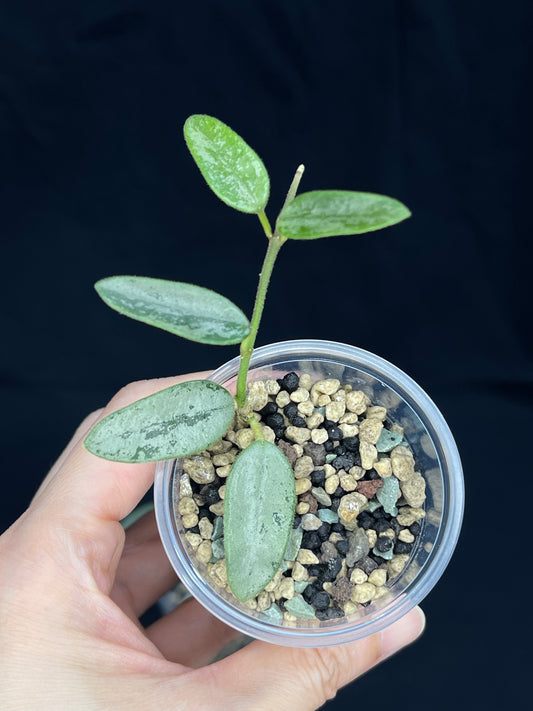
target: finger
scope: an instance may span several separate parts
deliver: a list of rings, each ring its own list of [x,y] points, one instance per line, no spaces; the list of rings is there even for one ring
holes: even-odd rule
[[[191,667],[197,668],[209,664],[224,647],[233,641],[244,637],[241,633],[226,625],[208,612],[195,599],[190,598],[173,611],[146,628],[145,633],[167,660]]]
[[[159,536],[154,511],[144,516],[127,529],[124,547],[121,558],[116,571],[114,585],[110,597],[133,619],[137,619],[166,592],[177,583],[178,579],[165,553]]]
[[[211,666],[211,673],[216,675],[216,682],[227,698],[228,708],[252,708],[258,711],[274,708],[282,697],[286,708],[295,711],[310,711],[318,708],[334,696],[339,689],[397,651],[414,641],[424,630],[425,618],[420,608],[415,608],[383,631],[352,643],[315,649],[279,647],[262,642],[256,642]]]

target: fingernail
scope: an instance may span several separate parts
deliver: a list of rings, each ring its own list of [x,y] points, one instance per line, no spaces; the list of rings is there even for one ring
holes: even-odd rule
[[[425,627],[425,616],[421,608],[416,607],[393,624],[381,632],[381,659],[385,659],[417,639],[421,634]]]

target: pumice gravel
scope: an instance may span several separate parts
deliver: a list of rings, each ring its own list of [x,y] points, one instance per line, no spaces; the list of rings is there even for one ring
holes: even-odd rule
[[[257,381],[249,384],[248,405],[258,420],[265,440],[276,445],[288,459],[294,474],[297,499],[293,525],[280,568],[263,590],[243,604],[272,623],[290,625],[298,620],[323,621],[349,616],[386,594],[390,583],[400,574],[415,551],[423,527],[426,482],[400,426],[388,420],[386,408],[374,404],[364,392],[333,378],[312,382],[310,375],[289,372],[282,379]],[[183,526],[190,555],[205,567],[214,587],[222,588],[231,596],[226,573],[224,542],[224,501],[227,479],[235,458],[255,439],[248,420],[236,416],[230,428],[222,438],[200,453],[183,459],[175,500],[175,515]]]

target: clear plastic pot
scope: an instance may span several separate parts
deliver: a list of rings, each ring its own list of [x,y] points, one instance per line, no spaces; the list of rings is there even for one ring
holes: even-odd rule
[[[197,600],[218,618],[247,635],[276,644],[291,646],[316,647],[349,642],[377,632],[401,617],[422,600],[438,581],[450,559],[458,539],[464,507],[464,487],[461,463],[453,437],[442,415],[428,396],[410,377],[393,365],[372,353],[345,344],[315,340],[294,340],[256,348],[251,360],[249,380],[257,380],[282,377],[285,372],[308,372],[314,380],[334,378],[366,393],[374,404],[387,407],[387,419],[402,426],[419,468],[426,480],[425,518],[421,521],[422,529],[407,564],[401,573],[387,584],[388,592],[367,606],[361,606],[350,616],[328,621],[308,620],[277,624],[267,621],[261,613],[248,608],[224,590],[211,585],[206,566],[196,560],[175,514],[181,460],[166,461],[157,463],[155,482],[155,510],[161,538],[167,555],[179,578]],[[235,393],[239,358],[234,358],[214,372],[209,378]]]

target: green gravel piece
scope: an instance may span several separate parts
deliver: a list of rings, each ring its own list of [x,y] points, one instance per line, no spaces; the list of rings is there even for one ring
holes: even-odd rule
[[[212,554],[213,552],[212,562],[216,562],[225,556],[224,548],[224,541],[223,537],[215,539],[212,543]]]
[[[376,510],[382,506],[381,502],[373,498],[368,503],[367,510],[372,513]]]
[[[294,597],[284,603],[284,606],[287,611],[296,617],[306,619],[315,619],[315,609],[310,605],[299,595],[295,595]]]
[[[220,516],[215,519],[212,536],[211,535],[211,540],[214,541],[222,537],[223,535],[223,518],[224,517]]]
[[[261,617],[274,624],[280,624],[283,620],[283,614],[281,610],[275,602],[269,608],[261,613]]]
[[[326,463],[331,463],[337,456],[336,454],[332,453],[326,455]]]
[[[392,547],[389,551],[383,552],[379,551],[376,546],[375,548],[374,546],[372,553],[386,560],[390,560],[392,559],[394,554],[393,552],[393,548]]]
[[[378,452],[382,453],[391,451],[395,447],[399,445],[403,438],[403,435],[399,433],[393,433],[386,429],[383,429],[375,446]]]
[[[317,513],[317,517],[324,522],[333,524],[338,522],[339,520],[338,514],[334,511],[329,509],[319,509]]]
[[[303,535],[303,529],[299,526],[296,528],[291,530],[288,541],[283,560],[288,561],[295,561],[301,546],[302,539]]]
[[[325,406],[319,406],[321,407],[316,407],[314,410],[314,412],[317,412],[325,416]]]
[[[310,584],[309,581],[295,581],[294,584],[294,588],[296,593],[303,593],[307,586]]]
[[[385,512],[395,516],[398,512],[395,504],[397,500],[400,489],[400,485],[398,479],[393,475],[382,480],[383,482],[383,486],[377,490],[376,495],[377,500],[383,505]]]

